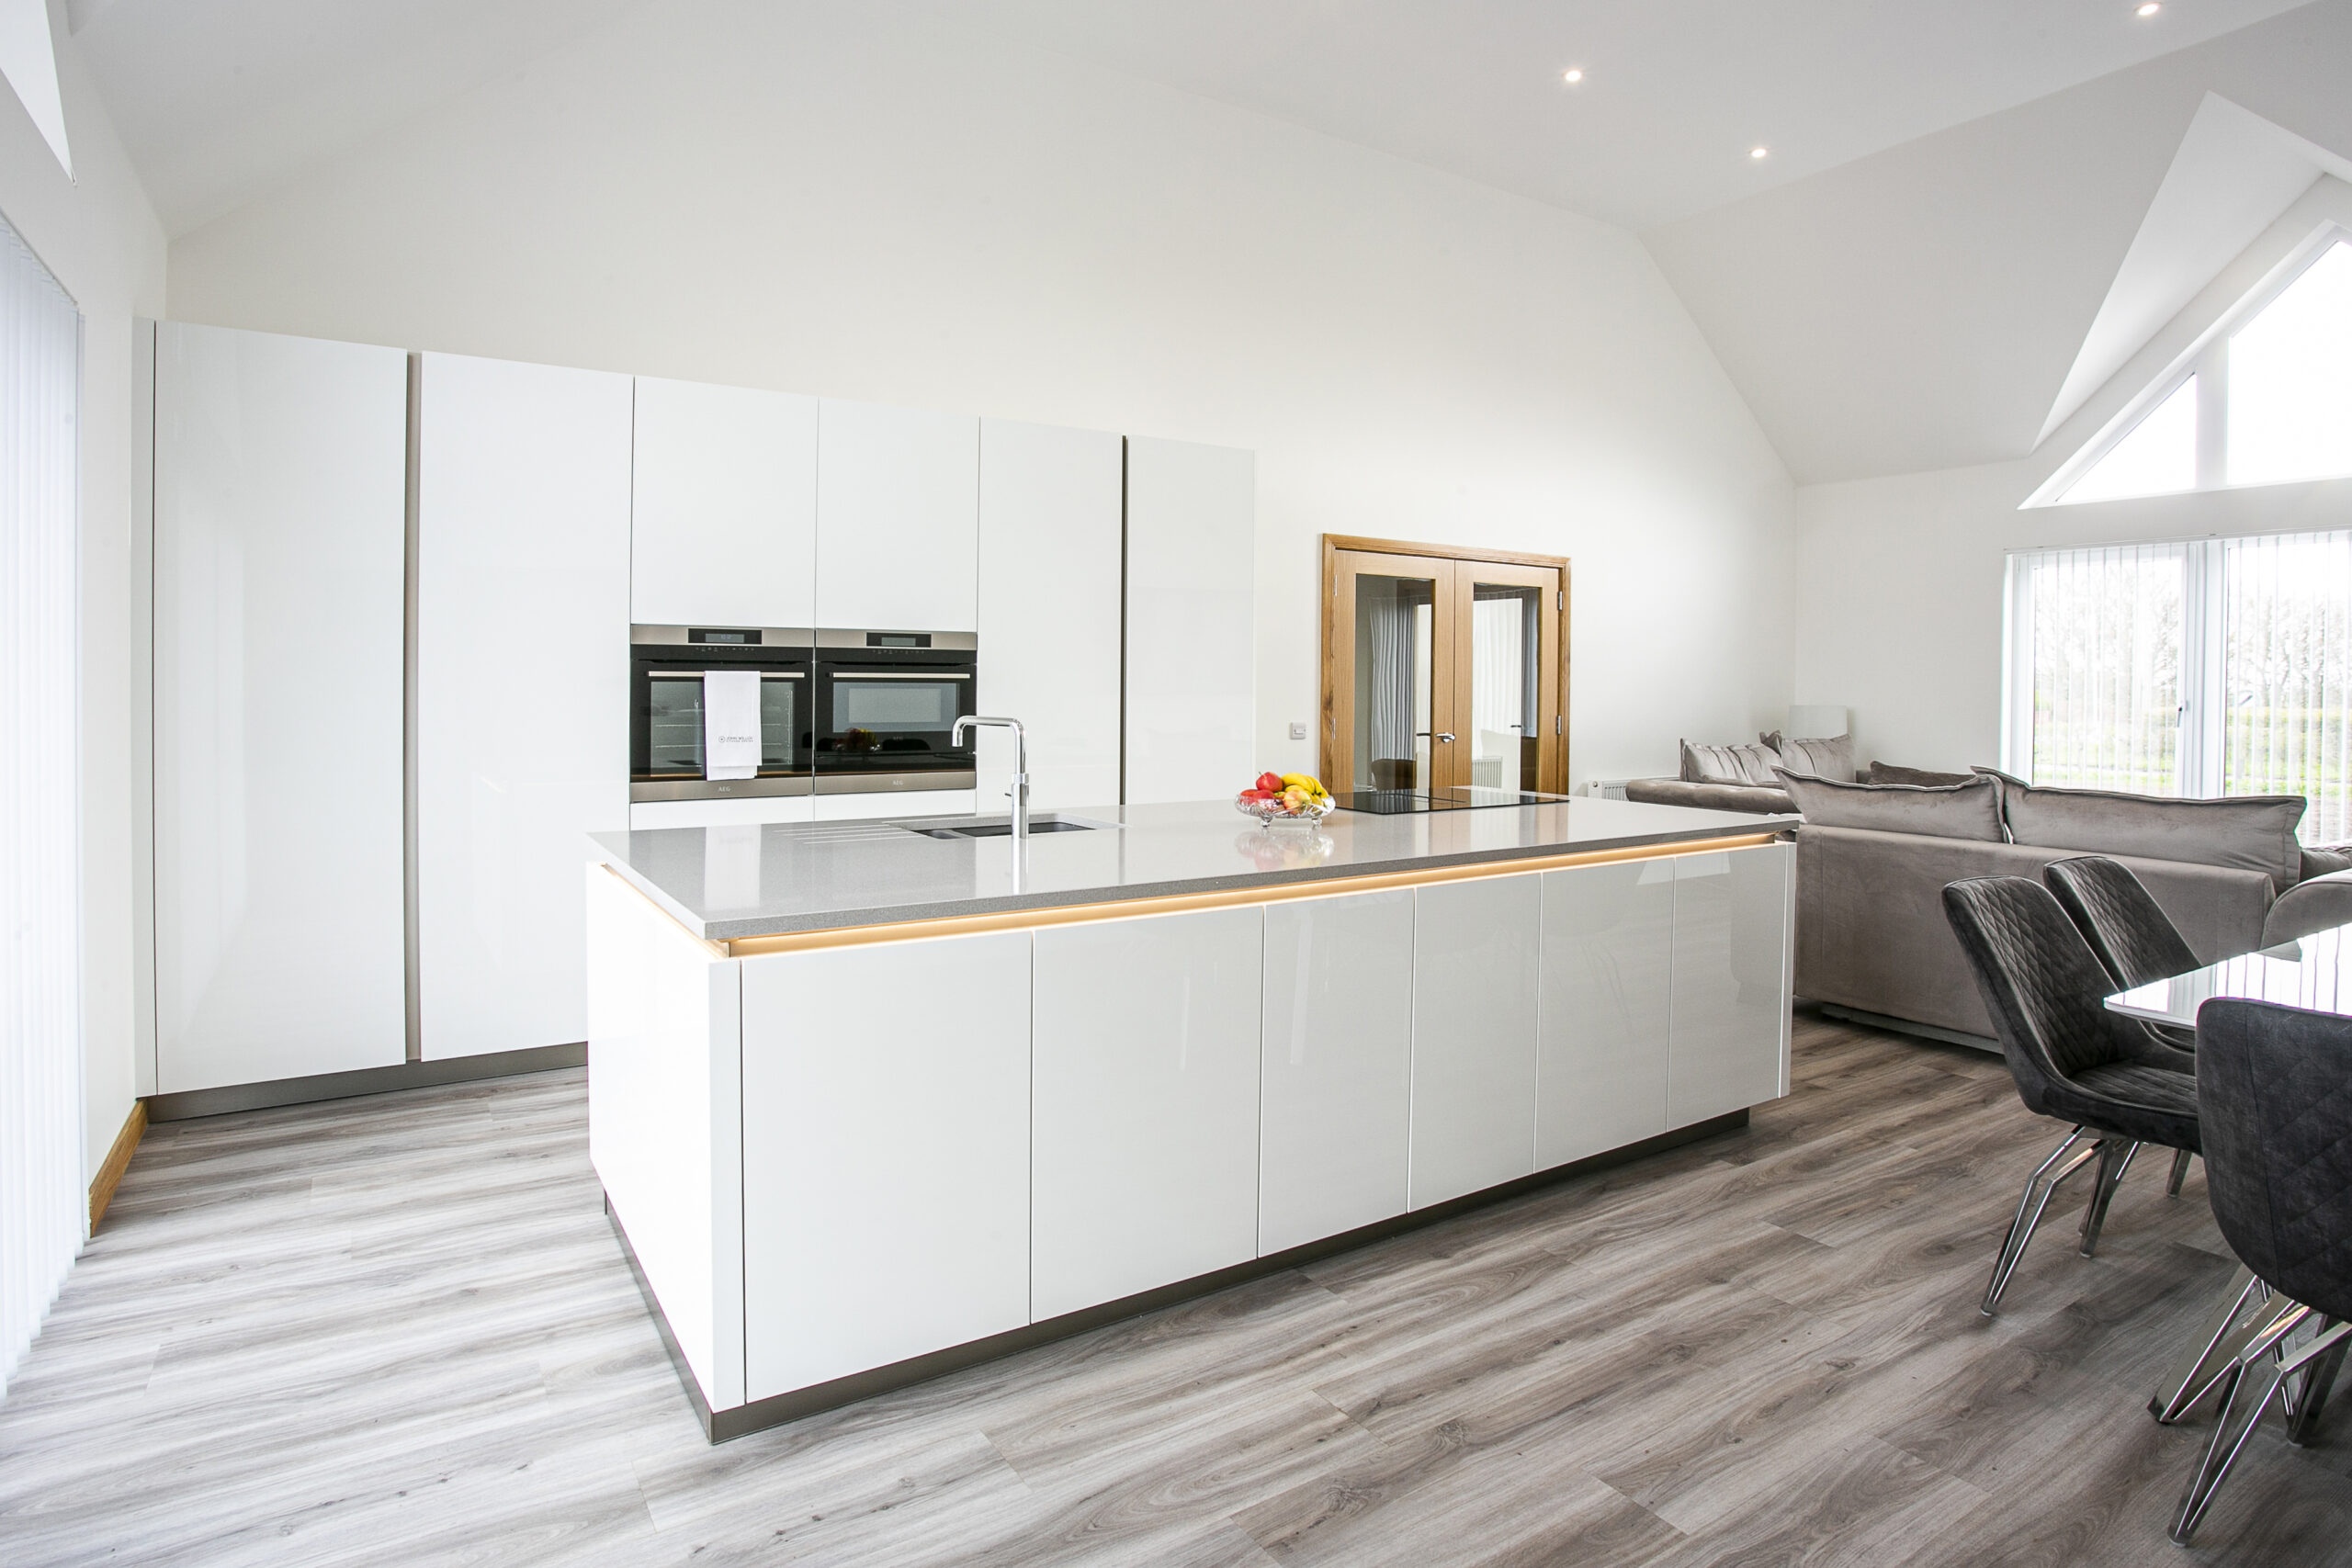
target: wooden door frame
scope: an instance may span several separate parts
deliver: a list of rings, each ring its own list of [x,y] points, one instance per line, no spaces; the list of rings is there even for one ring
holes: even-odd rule
[[[1347,770],[1340,765],[1340,743],[1337,731],[1338,706],[1334,678],[1337,641],[1334,614],[1338,586],[1338,555],[1340,551],[1442,558],[1458,563],[1491,563],[1557,570],[1559,578],[1557,671],[1544,671],[1556,679],[1557,746],[1552,778],[1538,780],[1548,793],[1566,794],[1569,777],[1568,717],[1571,713],[1570,655],[1573,601],[1571,558],[1528,552],[1324,534],[1321,538],[1318,776],[1336,788],[1345,787]]]

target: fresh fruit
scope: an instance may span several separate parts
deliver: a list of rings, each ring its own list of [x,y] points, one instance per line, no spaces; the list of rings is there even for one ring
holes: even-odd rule
[[[1281,775],[1269,772],[1261,774],[1255,782],[1255,788],[1271,794],[1279,792],[1288,781]]]
[[[1253,788],[1240,792],[1240,798],[1252,801],[1264,801],[1278,798],[1274,792],[1262,788]]]

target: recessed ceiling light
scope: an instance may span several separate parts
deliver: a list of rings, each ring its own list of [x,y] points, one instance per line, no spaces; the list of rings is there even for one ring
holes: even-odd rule
[[[2148,0],[2137,7],[2135,15],[2142,18],[2153,17],[2163,8],[2157,0]]]
[[[1759,145],[1751,148],[1748,153],[1749,159],[1759,161],[1769,156],[1769,148]]]
[[[1569,85],[1580,84],[1584,77],[1584,72],[1581,67],[1567,69],[1564,73],[1564,81]]]

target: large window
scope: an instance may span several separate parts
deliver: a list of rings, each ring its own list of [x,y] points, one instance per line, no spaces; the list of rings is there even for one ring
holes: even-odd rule
[[[2126,415],[2091,442],[2027,504],[2067,503],[2352,475],[2352,239],[2331,229],[2302,261],[2245,299],[2184,359],[2156,381]]]
[[[2301,794],[2312,801],[2301,834],[2310,843],[2352,839],[2352,531],[2016,553],[2008,558],[2009,639],[2005,765],[2037,783],[2168,795]]]

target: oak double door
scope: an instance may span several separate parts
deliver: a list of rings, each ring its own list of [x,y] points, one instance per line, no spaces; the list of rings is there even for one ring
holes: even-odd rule
[[[1565,719],[1567,561],[1555,558],[1500,555],[1325,536],[1322,777],[1334,791],[1405,790],[1419,793],[1469,786],[1562,793],[1566,782]]]

